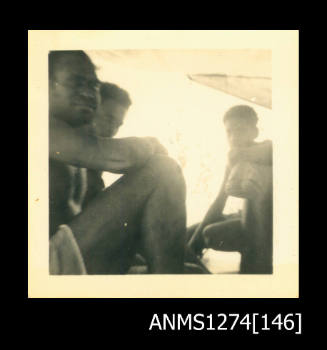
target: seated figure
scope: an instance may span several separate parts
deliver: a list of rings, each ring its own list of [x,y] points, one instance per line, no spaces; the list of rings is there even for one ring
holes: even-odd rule
[[[258,120],[256,112],[250,106],[240,105],[233,107],[227,111],[224,117],[224,122],[230,149],[223,182],[217,198],[209,209],[202,222],[188,229],[187,256],[198,261],[204,247],[225,251],[237,251],[241,253],[241,273],[272,273],[272,145],[271,141],[255,142],[259,130],[256,125]],[[239,216],[228,218],[222,215],[228,196],[244,198],[244,207]]]

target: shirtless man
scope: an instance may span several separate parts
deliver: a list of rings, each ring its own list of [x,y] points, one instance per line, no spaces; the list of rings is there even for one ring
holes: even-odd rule
[[[121,274],[127,272],[138,247],[146,258],[150,273],[183,273],[185,234],[185,185],[183,175],[177,163],[168,157],[165,150],[156,139],[131,137],[121,139],[97,137],[85,131],[86,125],[92,122],[100,101],[99,84],[93,63],[83,51],[55,51],[49,53],[50,162],[50,273],[57,274]],[[85,179],[85,169],[125,174],[121,178],[94,198],[82,209],[82,203],[86,190],[76,189],[74,178]],[[77,258],[84,266],[79,272],[74,269],[67,269],[60,259],[64,254],[65,247],[62,243],[67,240],[68,235]],[[114,116],[123,117],[128,108],[112,98],[109,103]]]
[[[256,112],[251,107],[244,105],[239,105],[233,107],[227,111],[224,117],[224,122],[230,149],[228,157],[228,164],[225,171],[223,182],[218,195],[214,202],[209,209],[201,223],[188,229],[188,254],[193,255],[200,256],[204,247],[227,251],[239,251],[245,255],[244,249],[249,245],[249,237],[245,233],[246,230],[245,225],[246,218],[245,217],[248,213],[242,212],[241,217],[230,218],[226,220],[222,214],[228,197],[228,193],[232,192],[230,181],[231,170],[238,164],[245,163],[256,164],[271,172],[272,160],[272,145],[271,141],[266,141],[259,143],[254,141],[258,135],[258,129],[256,125],[258,120]],[[251,187],[252,196],[255,202],[260,203],[261,208],[265,205],[267,196],[265,192]],[[247,187],[254,186],[250,182]],[[244,260],[240,265],[245,266]],[[258,211],[261,209],[256,209],[259,216]]]

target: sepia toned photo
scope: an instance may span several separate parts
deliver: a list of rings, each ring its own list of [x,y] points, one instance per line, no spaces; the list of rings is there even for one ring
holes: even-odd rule
[[[266,38],[280,38],[284,33],[269,31],[255,31],[261,44],[244,46],[241,41],[256,34],[245,31],[223,31],[180,31],[180,41],[168,31],[66,31],[74,36],[79,33],[85,42],[84,46],[69,45],[63,31],[31,31],[29,41],[29,63],[32,71],[38,59],[42,60],[41,80],[29,77],[29,168],[38,167],[40,176],[36,183],[29,182],[29,265],[30,284],[35,285],[31,296],[106,297],[266,297],[297,296],[298,241],[297,220],[297,87],[294,73],[289,79],[291,88],[279,96],[281,90],[275,89],[281,77],[278,57],[284,55],[274,44],[264,45]],[[148,34],[157,40],[153,47],[134,47],[133,40],[143,43]],[[291,58],[297,58],[297,31],[285,31],[294,45]],[[183,46],[182,36],[187,37],[199,38],[198,48]],[[292,101],[292,114],[279,114],[284,105],[278,98]],[[200,39],[225,37],[220,44],[212,40],[203,47]],[[288,198],[288,214],[282,207],[287,190],[293,195]],[[115,43],[120,34],[126,42],[126,47],[117,47]],[[44,99],[38,113],[33,106],[39,101],[40,93]],[[50,38],[41,48],[35,38]],[[165,43],[170,40],[171,46],[158,47],[159,38]],[[38,155],[32,143],[31,131],[38,144]],[[225,40],[238,34],[233,46]],[[93,284],[99,287],[92,292],[84,292]],[[293,165],[288,161],[281,166],[283,156],[294,161]],[[42,292],[41,279],[48,281]]]

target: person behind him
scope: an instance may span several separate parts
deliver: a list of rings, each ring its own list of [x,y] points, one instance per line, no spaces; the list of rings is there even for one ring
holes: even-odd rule
[[[137,248],[141,247],[143,255],[147,259],[149,273],[166,274],[183,273],[184,265],[186,211],[185,206],[185,181],[180,168],[174,160],[168,157],[166,149],[153,137],[137,137],[111,138],[119,124],[112,126],[110,137],[99,137],[88,132],[100,105],[100,83],[95,72],[95,66],[84,51],[50,51],[49,56],[49,188],[50,206],[49,211],[50,235],[49,260],[50,274],[60,275],[75,274],[124,274],[129,270]],[[83,206],[84,197],[87,192],[87,169],[123,174],[116,182],[93,197]],[[122,121],[130,103],[123,104],[117,94],[106,100],[106,112],[118,120]]]
[[[123,125],[125,118],[125,108],[129,108],[131,101],[127,92],[116,85],[111,83],[102,82],[100,88],[101,103],[98,108],[92,124],[86,126],[85,131],[89,134],[93,135],[99,138],[110,138],[115,137],[121,126]],[[96,197],[97,194],[105,188],[105,185],[102,176],[103,172],[101,171],[91,169],[87,169],[87,188],[83,203],[83,208],[85,208],[92,199]],[[141,255],[142,251],[137,250],[132,264],[138,266],[146,265],[146,259]],[[189,264],[184,265],[184,273],[203,273],[200,266]],[[112,102],[113,100],[118,102],[124,109],[116,109],[114,114],[112,108]],[[134,267],[134,271],[139,271],[142,269],[136,270]]]
[[[228,193],[231,193],[231,177],[235,175],[241,168],[237,165],[252,164],[261,165],[271,167],[272,163],[272,142],[268,140],[261,142],[254,142],[258,135],[258,130],[257,126],[258,118],[256,112],[252,107],[245,105],[238,105],[229,109],[225,114],[223,119],[230,148],[228,156],[228,163],[226,167],[223,182],[217,197],[207,212],[201,223],[189,227],[187,235],[188,239],[187,250],[188,255],[198,260],[201,256],[204,248],[211,248],[224,251],[238,251],[242,252],[245,244],[247,244],[242,224],[242,215],[223,216],[223,211],[228,197]]]
[[[100,94],[101,102],[98,107],[94,118],[91,124],[87,125],[85,131],[90,134],[99,138],[114,138],[118,132],[120,127],[123,125],[126,115],[126,111],[132,103],[130,98],[127,92],[116,85],[115,84],[102,82],[100,86]],[[87,187],[82,206],[84,209],[90,201],[101,191],[105,188],[105,185],[102,176],[103,172],[101,170],[87,169]],[[113,103],[114,100],[117,103]]]

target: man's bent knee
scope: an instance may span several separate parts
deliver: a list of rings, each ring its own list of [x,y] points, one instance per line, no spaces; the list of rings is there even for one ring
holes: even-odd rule
[[[181,188],[185,193],[185,182],[183,174],[181,168],[177,162],[173,159],[167,156],[161,155],[156,155],[151,158],[147,162],[144,167],[144,169],[147,173],[151,177],[159,184],[165,183],[173,187],[177,186]]]
[[[147,162],[145,166],[153,170],[153,171],[162,173],[168,176],[169,174],[174,173],[180,173],[181,175],[181,169],[177,162],[173,159],[168,156],[164,155],[153,155]]]

